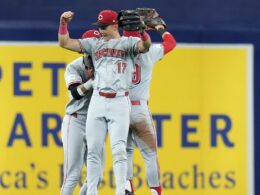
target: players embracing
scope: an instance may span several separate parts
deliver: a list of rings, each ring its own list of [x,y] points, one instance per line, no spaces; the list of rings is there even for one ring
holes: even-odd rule
[[[142,10],[127,10],[119,13],[119,16],[114,10],[104,10],[99,13],[97,22],[95,24],[98,26],[101,37],[88,38],[84,39],[71,39],[68,32],[67,25],[72,19],[74,13],[69,11],[62,14],[60,20],[59,35],[59,43],[61,47],[74,51],[83,53],[87,53],[91,56],[95,70],[95,80],[91,83],[93,86],[93,94],[89,106],[88,115],[86,125],[86,137],[88,150],[87,157],[87,195],[98,195],[97,188],[102,168],[100,156],[107,132],[109,133],[113,160],[113,165],[116,182],[116,195],[134,194],[132,182],[132,163],[133,143],[135,143],[140,150],[145,161],[148,183],[151,189],[152,195],[161,195],[160,175],[158,162],[157,151],[156,133],[148,107],[147,103],[149,98],[149,90],[153,66],[157,61],[174,48],[176,44],[175,40],[171,34],[165,30],[165,23],[155,22],[150,19],[158,14],[154,9],[148,10],[140,9]],[[159,45],[151,45],[151,41],[149,36],[145,31],[146,26],[143,21],[146,17],[143,15],[149,15],[149,22],[153,24],[148,27],[158,30],[161,34],[164,41]],[[119,31],[119,24],[124,30],[124,36],[120,36]],[[132,83],[133,74],[136,80]],[[80,94],[80,90],[76,92]]]

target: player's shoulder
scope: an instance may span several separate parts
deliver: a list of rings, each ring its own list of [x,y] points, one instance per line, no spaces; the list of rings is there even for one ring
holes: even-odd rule
[[[150,47],[148,52],[140,54],[142,55],[140,56],[153,56],[157,54],[158,52],[163,51],[163,48],[161,44],[159,43],[153,43]]]
[[[77,69],[79,67],[83,66],[83,57],[82,56],[74,60],[67,64],[66,69],[66,70],[73,69]]]
[[[79,39],[79,40],[82,44],[86,43],[89,44],[96,44],[94,43],[101,41],[99,40],[103,40],[101,38],[93,37],[88,37],[90,38]]]
[[[146,53],[149,55],[153,55],[157,54],[161,52],[163,52],[164,49],[162,44],[160,43],[152,43],[151,47],[150,47],[148,52]]]
[[[153,66],[156,61],[160,60],[163,56],[163,46],[159,43],[153,43],[150,48],[148,52],[139,54],[136,58],[136,62],[140,62],[139,63],[144,65],[141,66],[146,66],[148,67]]]
[[[68,64],[67,66],[71,66],[81,64],[83,64],[83,56],[79,57],[75,59],[69,63]]]

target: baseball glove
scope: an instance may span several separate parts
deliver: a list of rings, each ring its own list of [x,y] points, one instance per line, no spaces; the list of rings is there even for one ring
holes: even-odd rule
[[[141,18],[144,22],[146,26],[146,30],[156,30],[155,27],[155,26],[159,25],[163,25],[165,29],[166,27],[166,23],[164,21],[160,16],[156,10],[152,8],[137,8],[136,11],[140,16]]]
[[[133,10],[121,10],[118,15],[118,23],[120,28],[121,26],[124,30],[129,31],[141,31],[145,29],[146,28],[144,23],[140,16],[139,15],[137,11]]]

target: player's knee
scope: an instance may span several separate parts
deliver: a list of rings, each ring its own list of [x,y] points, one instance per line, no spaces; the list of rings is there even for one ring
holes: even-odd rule
[[[68,175],[66,179],[64,181],[63,186],[66,188],[74,188],[77,184],[79,180],[80,175],[79,177],[79,175],[72,176]]]
[[[141,150],[141,155],[142,153],[143,158],[149,160],[158,158],[157,157],[157,152],[152,150],[148,148],[145,148]]]
[[[87,149],[88,154],[87,152],[88,156],[89,154],[93,154],[100,155],[102,151],[102,147],[104,146],[94,145],[96,144],[92,145],[88,145],[88,151]]]
[[[88,151],[87,160],[87,161],[91,160],[89,161],[96,162],[100,162],[100,155],[97,154],[99,153],[92,151]]]
[[[114,163],[118,161],[126,160],[127,159],[126,154],[126,144],[124,142],[120,142],[112,146],[112,154]]]
[[[94,146],[95,147],[89,147],[88,150],[87,156],[87,160],[90,160],[94,162],[100,162],[101,160],[101,156],[100,158],[102,150],[102,149],[98,147]]]

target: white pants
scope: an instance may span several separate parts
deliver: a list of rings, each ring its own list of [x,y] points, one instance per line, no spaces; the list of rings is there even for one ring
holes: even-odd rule
[[[145,162],[146,172],[147,179],[149,187],[156,187],[160,186],[160,171],[158,162],[157,147],[157,139],[156,130],[153,123],[152,117],[147,104],[147,101],[140,101],[140,105],[132,105],[131,111],[130,124],[130,128],[127,145],[128,170],[127,173],[127,180],[132,180],[133,176],[133,162],[132,160],[134,147],[134,143],[138,147]]]
[[[62,127],[62,137],[64,156],[64,168],[63,166],[64,175],[63,184],[61,190],[61,195],[73,195],[73,192],[80,178],[82,167],[86,158],[87,150],[87,146],[85,137],[86,119],[86,115],[75,115],[73,116],[69,115],[65,115],[63,120]],[[105,150],[103,146],[100,156],[102,168],[99,174],[99,180],[102,180],[104,164],[104,156]],[[83,186],[82,194],[86,193],[86,188]]]
[[[89,106],[88,115],[86,126],[86,133],[88,149],[87,165],[87,182],[88,188],[87,195],[97,195],[97,187],[99,178],[99,174],[101,167],[100,153],[105,140],[106,135],[108,130],[110,139],[113,161],[113,167],[116,180],[116,195],[125,195],[125,183],[127,168],[127,164],[126,145],[129,128],[130,116],[130,110],[131,108],[129,98],[128,96],[121,96],[112,98],[108,98],[101,96],[97,94],[93,94],[91,101]]]
[[[86,147],[86,143],[85,136],[84,132],[85,128],[86,115],[78,115],[77,118],[74,116],[69,115],[65,115],[63,120],[62,127],[62,137],[64,156],[64,168],[63,166],[64,173],[64,177],[63,184],[61,190],[61,195],[72,195],[75,187],[77,184],[79,180],[84,160],[84,154],[87,148]]]

